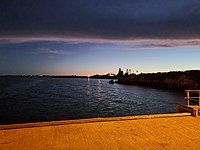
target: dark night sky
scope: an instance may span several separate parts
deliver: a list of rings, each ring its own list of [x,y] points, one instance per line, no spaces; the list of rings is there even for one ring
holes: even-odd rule
[[[4,69],[0,70],[0,74],[30,73],[65,74],[75,73],[80,74],[92,73],[96,72],[95,68],[99,68],[100,72],[117,69],[118,65],[126,67],[138,65],[143,71],[177,69],[185,69],[198,68],[196,62],[192,64],[185,64],[185,66],[173,67],[170,68],[171,64],[158,67],[155,65],[149,66],[144,63],[143,58],[148,58],[154,55],[164,56],[162,50],[154,52],[153,48],[158,48],[173,52],[177,55],[181,51],[172,49],[183,47],[190,47],[182,54],[186,56],[188,52],[195,51],[191,57],[197,56],[197,48],[200,44],[200,0],[0,0],[0,51],[1,56],[0,66]],[[44,71],[47,67],[40,68],[37,63],[29,63],[28,65],[33,66],[33,70],[28,71],[26,66],[20,69],[20,64],[14,65],[17,60],[27,57],[22,49],[27,49],[33,53],[44,53],[52,55],[59,54],[63,56],[70,56],[70,58],[60,58],[56,55],[56,60],[47,63],[54,65],[54,69]],[[82,51],[89,54],[85,56],[86,60],[91,57],[100,57],[105,58],[105,55],[113,55],[110,53],[116,53],[116,57],[123,56],[124,61],[120,64],[118,60],[111,60],[116,63],[105,69],[101,66],[97,65],[91,66],[85,60],[85,66],[80,67],[82,71],[73,70],[72,67],[81,65],[73,63],[81,59]],[[146,49],[147,47],[153,52],[148,54],[149,51],[143,55],[137,54],[132,54],[133,57],[141,56],[142,60],[138,63],[125,60],[130,54],[130,50],[141,49]],[[73,65],[60,69],[65,71],[58,71],[58,67],[70,63]],[[12,57],[11,63],[11,56],[17,53],[21,53],[22,58]],[[47,58],[41,57],[39,60],[43,65]],[[30,53],[29,55],[33,62],[37,61]],[[84,68],[94,68],[88,71],[84,72]],[[13,66],[9,69],[6,69],[6,66]],[[100,60],[95,63],[103,63]],[[101,49],[108,49],[106,52]],[[145,65],[140,66],[141,62]],[[47,42],[52,44],[45,44]]]
[[[79,36],[109,38],[165,38],[199,38],[200,32],[200,0],[1,0],[0,5],[0,36],[19,36],[24,35],[28,36],[33,35],[38,35],[75,36]]]

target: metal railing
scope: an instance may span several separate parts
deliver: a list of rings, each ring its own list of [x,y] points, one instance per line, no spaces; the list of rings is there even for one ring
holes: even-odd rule
[[[200,106],[200,90],[185,90],[186,95],[185,100],[186,98],[186,104],[187,106],[194,105]]]

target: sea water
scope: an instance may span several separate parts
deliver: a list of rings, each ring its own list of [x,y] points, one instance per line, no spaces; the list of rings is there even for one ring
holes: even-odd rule
[[[184,93],[176,91],[129,85],[113,84],[109,84],[109,80],[103,79],[77,78],[53,78],[19,77],[0,77],[0,124],[21,123],[29,122],[48,121],[70,119],[90,118],[97,117],[127,116],[130,115],[139,115],[163,113],[172,113],[176,111],[175,106],[184,103]]]

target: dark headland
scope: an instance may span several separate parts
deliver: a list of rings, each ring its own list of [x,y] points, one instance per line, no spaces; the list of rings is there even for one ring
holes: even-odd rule
[[[149,86],[157,87],[162,88],[168,88],[187,89],[199,89],[200,87],[200,70],[196,70],[180,71],[167,72],[149,73],[143,73],[136,75],[138,74],[131,74],[125,73],[124,75],[120,68],[117,76],[118,78],[118,79],[117,83],[122,84],[132,85]]]

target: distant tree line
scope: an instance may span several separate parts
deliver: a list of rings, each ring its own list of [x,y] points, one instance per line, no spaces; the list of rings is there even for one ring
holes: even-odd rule
[[[182,72],[182,71],[167,72],[149,73],[142,73],[137,75],[135,74],[128,75],[124,74],[122,74],[122,70],[120,69],[118,73],[118,83],[125,84],[137,85],[148,86],[164,87],[169,88],[191,89],[200,89],[200,70],[190,70]]]
[[[124,72],[120,67],[117,74],[117,77],[125,76],[130,75],[135,75],[139,73],[139,71],[138,70],[134,71],[136,72],[135,74],[133,70],[129,69],[126,69],[126,70],[125,74]]]

